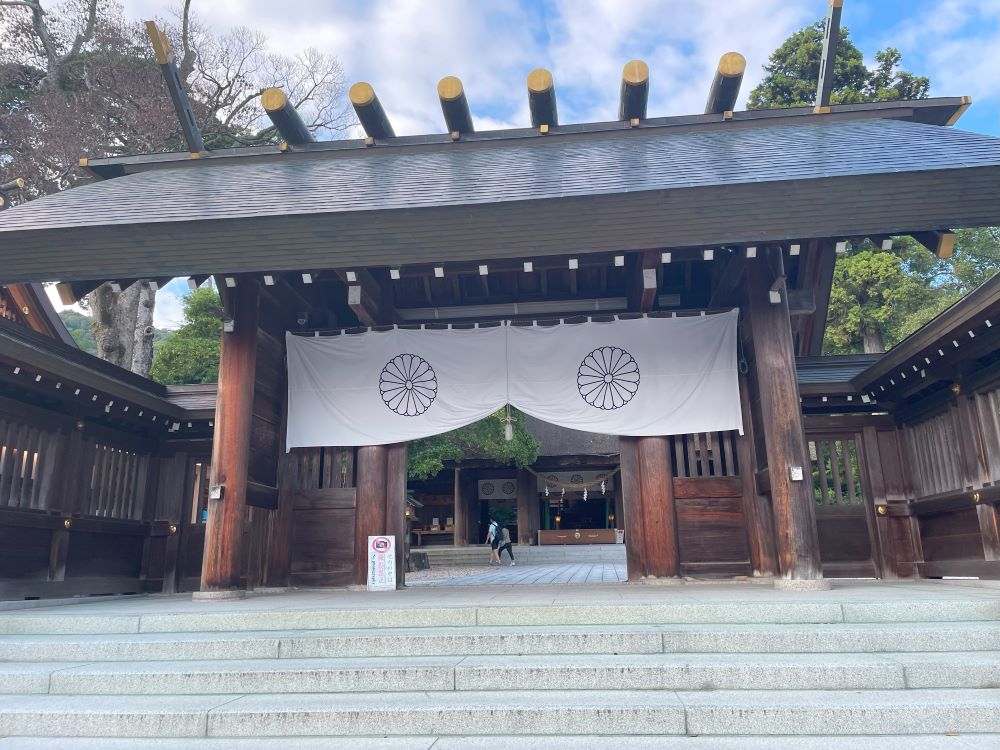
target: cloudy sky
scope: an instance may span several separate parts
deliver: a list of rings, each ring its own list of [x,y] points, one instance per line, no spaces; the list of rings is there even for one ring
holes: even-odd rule
[[[311,46],[340,57],[349,82],[364,80],[373,83],[398,135],[442,131],[443,124],[434,86],[444,74],[462,78],[478,129],[529,124],[524,77],[533,67],[548,67],[554,74],[562,123],[615,119],[621,66],[632,57],[646,60],[651,70],[650,116],[696,113],[702,110],[714,67],[722,53],[733,49],[747,56],[748,70],[738,108],[743,108],[747,93],[758,83],[769,54],[793,31],[825,15],[826,0],[489,0],[298,0],[294,3],[265,0],[193,0],[201,22],[222,31],[241,24],[266,33],[273,51],[289,55]],[[903,66],[932,80],[931,96],[971,95],[974,103],[958,127],[1000,135],[1000,76],[994,66],[1000,43],[1000,0],[845,0],[843,22],[871,64],[876,50],[892,45],[903,51]],[[175,0],[123,0],[127,14],[142,19],[168,16]],[[180,319],[177,293],[185,288],[176,282],[158,299],[156,324],[170,326]]]

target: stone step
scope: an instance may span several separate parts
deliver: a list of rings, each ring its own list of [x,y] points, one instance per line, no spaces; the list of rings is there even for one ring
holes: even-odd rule
[[[715,625],[545,626],[381,629],[375,630],[245,631],[230,633],[163,633],[108,635],[17,635],[0,638],[0,662],[60,662],[161,661],[300,658],[551,654],[759,653],[849,653],[975,651],[996,649],[1000,641],[1000,622],[951,622],[947,623],[884,623],[875,628],[868,624]]]
[[[0,692],[12,694],[41,693],[77,695],[170,695],[191,692],[201,694],[463,691],[550,690],[880,690],[916,688],[985,688],[1000,685],[1000,652],[921,654],[697,654],[404,657],[353,659],[286,659],[195,661],[109,662],[97,664],[51,663],[0,663]]]
[[[263,631],[268,630],[313,630],[351,628],[452,627],[481,625],[506,626],[557,625],[716,624],[789,624],[987,621],[1000,619],[1000,598],[918,600],[887,599],[866,601],[844,600],[822,595],[807,600],[679,601],[646,604],[618,603],[588,603],[547,606],[483,606],[449,607],[417,606],[350,609],[332,608],[317,610],[268,610],[260,599],[247,601],[248,606],[230,609],[117,615],[21,612],[0,614],[0,634],[72,634]]]
[[[478,736],[436,737],[325,737],[205,738],[167,739],[157,738],[106,738],[16,737],[0,738],[0,750],[499,750],[508,750],[513,747],[540,750],[579,750],[597,745],[604,750],[996,750],[1000,745],[1000,734],[939,734],[836,737],[814,736],[745,736],[741,737],[707,736],[602,736],[598,739],[592,736],[521,736],[516,739]]]
[[[463,691],[443,693],[374,693],[148,696],[6,696],[0,704],[0,736],[163,737],[408,736],[432,736],[445,730],[448,735],[484,735],[493,739],[524,735],[807,735],[936,734],[955,732],[1000,733],[1000,689],[812,691],[672,691],[668,690],[618,691]]]

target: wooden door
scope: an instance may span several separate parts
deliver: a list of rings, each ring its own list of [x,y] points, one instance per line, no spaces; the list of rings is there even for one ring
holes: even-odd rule
[[[815,512],[824,577],[881,577],[874,531],[874,517],[868,481],[864,475],[858,453],[860,435],[853,433],[821,433],[807,435],[807,445],[810,462],[815,502]]]

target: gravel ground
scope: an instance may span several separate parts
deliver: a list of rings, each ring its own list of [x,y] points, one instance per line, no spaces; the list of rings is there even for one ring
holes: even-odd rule
[[[414,580],[434,580],[452,578],[460,578],[479,574],[487,572],[491,570],[497,570],[496,566],[489,566],[483,565],[479,566],[448,566],[434,567],[424,570],[405,573],[407,581]]]

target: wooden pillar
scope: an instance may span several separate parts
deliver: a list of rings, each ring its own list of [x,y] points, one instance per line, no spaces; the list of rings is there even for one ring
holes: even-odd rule
[[[625,538],[629,580],[637,580],[645,576],[671,577],[679,574],[678,546],[669,441],[667,437],[633,437],[621,437],[620,443],[622,491],[626,533]]]
[[[810,466],[806,455],[786,288],[780,287],[779,302],[771,303],[769,292],[772,282],[769,264],[762,259],[748,264],[746,291],[753,346],[753,358],[759,398],[760,422],[766,449],[779,571],[783,578],[804,580],[821,578],[818,537],[815,523],[811,482],[807,481]]]
[[[748,386],[745,376],[740,376],[740,393],[744,434],[736,437],[736,444],[742,490],[745,522],[746,523],[751,565],[754,575],[766,577],[776,575],[778,571],[775,550],[773,515],[769,498],[758,492],[756,478],[757,467],[756,452],[754,441],[754,428],[749,401]]]
[[[469,503],[463,492],[462,477],[462,469],[455,468],[453,476],[454,512],[453,529],[453,546],[469,546]]]
[[[536,544],[538,527],[538,500],[537,483],[535,477],[525,469],[520,469],[517,475],[517,515],[518,535],[517,544],[526,546]]]
[[[985,469],[985,448],[979,422],[976,416],[973,402],[965,393],[957,396],[957,425],[964,489],[978,489],[984,487],[989,478]],[[984,558],[988,561],[1000,560],[1000,519],[996,505],[980,503],[976,506],[983,546]]]
[[[676,519],[669,438],[660,436],[638,438],[638,453],[642,506],[642,531],[645,536],[646,574],[658,577],[673,577],[679,574],[679,561]]]
[[[402,589],[405,585],[405,571],[404,560],[407,531],[406,508],[407,482],[407,443],[403,442],[387,445],[387,477],[385,534],[395,536],[396,586]]]
[[[474,545],[483,544],[485,533],[480,534],[480,504],[478,492],[478,481],[476,473],[470,470],[463,470],[460,479],[462,501],[466,507],[467,527],[467,538],[470,544]]]
[[[255,279],[242,277],[233,292],[233,309],[234,331],[222,333],[218,394],[216,407],[211,484],[224,487],[223,499],[209,501],[201,582],[201,591],[225,591],[239,588],[243,555],[243,539],[255,378],[258,328],[259,284]]]
[[[386,522],[387,473],[388,446],[359,446],[357,453],[357,473],[355,531],[355,585],[365,585],[367,581],[368,553],[368,536],[385,534]]]

